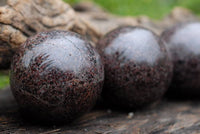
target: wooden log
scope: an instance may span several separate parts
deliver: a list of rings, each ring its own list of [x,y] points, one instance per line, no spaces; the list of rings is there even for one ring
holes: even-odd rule
[[[95,37],[96,34],[82,23],[76,15],[75,11],[66,3],[61,0],[55,0],[57,1],[51,0],[7,0],[6,3],[1,0],[0,13],[0,68],[8,68],[12,55],[16,48],[17,48],[30,36],[42,31],[59,30],[68,30],[73,31],[79,33],[83,35],[88,35],[92,34]],[[7,58],[5,61],[5,57]]]
[[[159,133],[166,134],[170,133],[177,134],[193,134],[200,133],[200,101],[193,101],[178,102],[168,101],[164,100],[158,105],[153,108],[147,108],[142,110],[130,112],[111,111],[106,108],[97,108],[79,118],[72,123],[71,124],[53,125],[46,126],[38,123],[34,123],[30,121],[24,120],[20,114],[16,103],[13,97],[9,88],[0,91],[0,133],[4,134],[9,133],[26,133],[34,133],[49,134],[53,133],[74,134],[122,134],[144,134],[149,133],[155,134]]]

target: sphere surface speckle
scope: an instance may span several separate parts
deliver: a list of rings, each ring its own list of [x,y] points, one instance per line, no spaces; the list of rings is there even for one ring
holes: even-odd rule
[[[172,63],[167,52],[165,47],[162,41],[152,32],[144,28],[138,27],[125,26],[114,30],[109,33],[99,41],[98,48],[102,57],[104,63],[105,69],[105,84],[103,90],[103,97],[107,103],[116,107],[133,108],[141,107],[149,104],[154,102],[158,100],[162,97],[166,90],[171,80],[172,70]]]
[[[76,33],[64,31],[53,31],[49,32],[43,32],[29,38],[18,50],[14,56],[11,66],[10,83],[12,91],[22,111],[26,111],[30,116],[34,116],[38,119],[49,121],[63,121],[68,122],[91,109],[93,107],[101,93],[104,79],[104,68],[100,56],[97,52],[86,40]]]
[[[166,43],[170,51],[174,65],[174,73],[171,86],[170,85],[169,91],[167,94],[167,96],[175,98],[199,98],[200,96],[200,23],[196,22],[189,22],[191,23],[187,23],[179,24],[171,28],[170,28],[163,32],[162,37],[163,39]]]

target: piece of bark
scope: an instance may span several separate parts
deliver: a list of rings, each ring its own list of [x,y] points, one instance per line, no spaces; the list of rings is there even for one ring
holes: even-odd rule
[[[60,125],[51,125],[47,126],[39,123],[35,123],[29,120],[29,121],[25,120],[20,114],[16,103],[13,97],[9,88],[0,91],[0,133],[4,134],[8,133],[23,134],[34,133],[49,134],[53,133],[74,134],[156,134],[160,133],[165,134],[187,134],[200,133],[200,117],[199,119],[200,111],[200,101],[176,102],[172,102],[164,101],[155,107],[133,112],[125,112],[113,111],[106,109],[95,109],[79,118],[72,123],[68,125],[64,124]]]
[[[6,6],[4,2],[0,8],[0,45],[0,59],[0,68],[8,68],[14,50],[21,44],[30,36],[42,31],[59,30],[68,30],[72,31],[77,32],[83,35],[87,35],[89,33],[95,35],[95,33],[92,33],[92,30],[88,30],[81,21],[77,18],[76,14],[72,8],[61,0],[55,0],[57,1],[51,0],[7,0]]]
[[[145,16],[135,17],[121,17],[115,16],[106,12],[98,6],[96,6],[93,4],[80,4],[75,6],[74,9],[72,8],[61,0],[7,0],[5,5],[5,0],[1,2],[0,11],[0,69],[5,69],[9,68],[10,62],[13,54],[18,47],[30,36],[42,31],[59,30],[68,30],[76,32],[81,34],[87,37],[95,47],[95,44],[98,40],[100,38],[108,32],[119,26],[128,25],[136,26],[137,25],[145,27],[151,29],[159,34],[167,27],[172,25],[178,22],[189,21],[198,19],[189,11],[187,9],[177,8],[167,17],[161,21],[152,20]]]

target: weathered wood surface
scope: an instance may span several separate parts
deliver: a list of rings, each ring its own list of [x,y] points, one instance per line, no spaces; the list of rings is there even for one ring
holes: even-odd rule
[[[5,0],[0,1],[0,38],[0,68],[8,68],[10,63],[11,58],[13,54],[12,54],[15,50],[20,45],[30,36],[42,31],[59,30],[68,30],[73,31],[79,33],[83,35],[95,35],[92,30],[85,25],[76,15],[75,11],[71,7],[71,6],[61,0]]]
[[[111,111],[105,108],[97,109],[97,108],[86,114],[81,117],[69,125],[52,125],[48,126],[37,123],[32,123],[23,119],[20,114],[18,110],[17,105],[14,100],[11,93],[9,88],[0,91],[0,133],[4,134],[9,133],[36,133],[49,134],[53,133],[74,134],[137,134],[142,134],[149,133],[156,134],[160,133],[189,134],[193,134],[200,133],[200,102],[196,101],[194,102],[190,101],[184,102],[175,102],[163,101],[158,105],[153,108],[144,109],[139,111],[136,111],[132,113],[115,111]]]

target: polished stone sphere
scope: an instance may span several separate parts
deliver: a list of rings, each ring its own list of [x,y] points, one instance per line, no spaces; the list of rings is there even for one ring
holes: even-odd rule
[[[83,38],[78,34],[72,32],[62,31],[52,31],[50,32],[43,32],[29,38],[15,53],[11,66],[10,83],[13,94],[20,107],[21,111],[28,114],[29,117],[33,117],[36,119],[41,119],[45,121],[61,122],[59,121],[69,122],[92,108],[96,102],[101,93],[104,79],[104,68],[100,56],[94,48]]]
[[[191,22],[189,23],[182,23],[170,28],[163,32],[162,37],[162,38],[166,43],[172,56],[172,58],[174,65],[174,73],[171,86],[170,87],[169,91],[167,94],[168,97],[177,98],[188,99],[192,99],[199,98],[200,96],[200,23],[196,22]]]
[[[172,72],[172,63],[170,59],[169,55],[163,43],[159,38],[159,37],[149,30],[141,27],[137,27],[125,26],[126,27],[121,27],[114,30],[109,33],[99,41],[98,45],[98,49],[102,57],[104,63],[105,69],[105,84],[103,90],[103,97],[106,103],[108,103],[112,106],[126,108],[135,108],[142,107],[157,101],[163,96],[167,89],[171,80]]]

